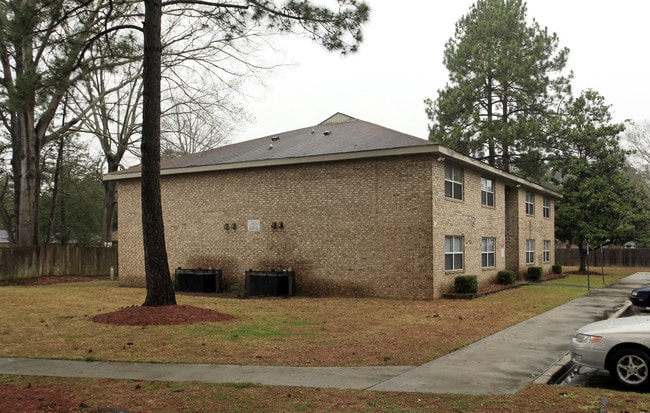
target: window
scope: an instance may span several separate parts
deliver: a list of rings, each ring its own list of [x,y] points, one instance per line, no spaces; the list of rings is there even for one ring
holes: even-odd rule
[[[550,218],[550,198],[546,197],[544,197],[543,200],[543,217],[546,218]]]
[[[527,240],[526,241],[526,264],[534,264],[535,246],[535,240],[529,239]]]
[[[543,243],[543,261],[546,263],[550,262],[551,258],[551,241],[549,240],[544,240]]]
[[[526,191],[526,205],[525,203],[526,209],[526,215],[534,215],[534,194],[530,191]]]
[[[494,200],[494,183],[493,179],[487,178],[481,178],[481,201],[483,206],[488,206],[492,207],[495,205]]]
[[[463,200],[463,173],[461,169],[457,167],[450,165],[445,165],[445,196],[454,199]]]
[[[482,238],[482,268],[491,267],[495,267],[495,238]]]
[[[463,268],[463,236],[445,236],[445,270],[459,270]]]

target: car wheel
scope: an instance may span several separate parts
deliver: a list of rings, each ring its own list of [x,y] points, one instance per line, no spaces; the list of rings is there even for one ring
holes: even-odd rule
[[[636,349],[623,349],[615,354],[612,360],[612,365],[610,373],[620,384],[630,388],[637,388],[645,386],[648,382],[650,378],[650,357],[643,351]]]

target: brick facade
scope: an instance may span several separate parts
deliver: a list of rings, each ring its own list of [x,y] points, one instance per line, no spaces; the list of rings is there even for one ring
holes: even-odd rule
[[[506,267],[517,272],[521,278],[525,277],[528,267],[533,266],[542,266],[545,274],[550,272],[552,266],[555,262],[555,247],[554,222],[555,216],[554,199],[539,193],[517,186],[506,189],[507,206],[506,211],[506,222],[507,234],[506,238],[507,254]],[[534,259],[532,263],[526,263],[526,240],[534,240]],[[534,197],[534,209],[533,214],[526,214],[526,191],[531,191]],[[545,240],[550,243],[549,259],[544,261],[543,250]],[[548,217],[544,217],[544,210],[543,206],[545,197],[548,202]]]
[[[549,263],[541,263],[543,240],[553,241],[554,217],[542,218],[542,193],[535,192],[537,210],[534,216],[525,215],[525,192],[499,173],[487,167],[474,167],[467,159],[457,165],[463,172],[463,199],[457,200],[444,197],[444,165],[455,162],[433,153],[271,166],[162,176],[162,198],[170,268],[218,267],[222,269],[225,284],[243,284],[245,270],[293,269],[296,273],[296,293],[302,295],[369,296],[429,300],[451,291],[455,275],[476,274],[482,284],[493,281],[499,270],[512,269],[520,273],[525,272],[525,239],[536,239],[535,265],[543,264],[547,272],[554,260],[552,242]],[[144,287],[144,275],[138,178],[119,180],[118,208],[120,285]],[[454,271],[445,271],[445,236],[463,236],[463,269]],[[482,239],[487,237],[496,240],[494,265],[483,269],[481,261]],[[481,177],[494,179],[494,206],[481,206]],[[249,223],[260,224],[259,231],[249,231]]]

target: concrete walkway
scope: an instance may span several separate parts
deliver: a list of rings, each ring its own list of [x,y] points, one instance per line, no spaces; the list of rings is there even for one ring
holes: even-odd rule
[[[11,358],[0,359],[0,374],[166,381],[187,381],[221,383],[255,383],[266,385],[358,389],[387,391],[438,393],[497,394],[513,393],[534,380],[546,381],[554,370],[559,368],[568,361],[566,357],[570,340],[576,329],[585,324],[620,314],[629,304],[628,297],[631,289],[650,284],[650,273],[643,272],[628,276],[608,288],[592,289],[591,293],[495,334],[459,350],[418,367],[407,366],[346,368],[342,367],[327,367],[315,368],[225,365],[99,362]],[[601,281],[594,275],[592,285]]]

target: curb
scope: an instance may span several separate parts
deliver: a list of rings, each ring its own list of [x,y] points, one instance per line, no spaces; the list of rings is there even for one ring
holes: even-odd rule
[[[570,352],[566,352],[564,356],[559,359],[533,381],[534,384],[554,384],[563,376],[573,368],[573,364]],[[628,310],[632,305],[632,303],[628,301],[620,308],[608,318],[618,318]]]

